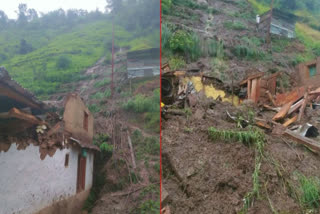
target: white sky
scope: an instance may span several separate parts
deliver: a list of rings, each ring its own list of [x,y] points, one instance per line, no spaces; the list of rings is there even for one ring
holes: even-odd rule
[[[65,10],[70,9],[84,9],[90,11],[94,11],[97,7],[100,11],[104,11],[104,7],[106,6],[106,1],[104,0],[0,0],[0,10],[3,10],[7,15],[10,19],[16,19],[18,15],[14,12],[19,10],[18,9],[18,4],[23,3],[27,4],[28,8],[34,8],[38,13],[40,15],[39,11],[40,12],[44,12],[45,13],[61,8]]]

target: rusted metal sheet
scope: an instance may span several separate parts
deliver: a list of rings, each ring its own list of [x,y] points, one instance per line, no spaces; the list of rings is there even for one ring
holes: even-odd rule
[[[304,96],[305,91],[306,91],[305,87],[298,87],[300,88],[296,88],[291,91],[287,93],[281,94],[277,94],[275,100],[276,105],[278,106],[282,106],[290,102],[295,102]]]

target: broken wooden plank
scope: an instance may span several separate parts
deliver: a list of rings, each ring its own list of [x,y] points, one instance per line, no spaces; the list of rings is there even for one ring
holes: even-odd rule
[[[246,84],[247,84],[247,82],[253,79],[259,78],[263,76],[264,76],[265,73],[263,72],[259,72],[261,73],[254,74],[249,76],[244,80],[239,83],[240,86]]]
[[[298,115],[295,115],[295,116],[286,121],[283,125],[285,127],[287,127],[293,123],[297,121],[298,117]]]
[[[273,128],[269,125],[268,124],[266,121],[259,120],[261,121],[256,121],[256,125],[262,128],[269,129],[267,130],[271,130]]]
[[[292,101],[288,103],[283,106],[280,110],[272,119],[272,120],[276,121],[282,119],[286,116],[289,111],[291,106],[292,106],[293,102],[294,101]]]
[[[298,121],[300,121],[302,117],[303,114],[308,102],[308,93],[305,93],[304,98],[304,100],[299,110]]]
[[[281,108],[277,107],[275,108],[270,106],[266,104],[263,104],[263,107],[267,109],[272,111],[279,112]]]
[[[303,137],[289,130],[286,130],[283,135],[301,144],[306,146],[319,153],[320,153],[320,143],[318,143],[318,142],[306,137]]]
[[[288,113],[289,114],[293,113],[294,112],[298,109],[300,108],[304,101],[304,99],[302,99],[300,100],[290,107],[290,109]]]
[[[44,124],[44,122],[38,119],[34,116],[30,114],[25,113],[16,108],[12,108],[9,112],[5,112],[0,114],[0,118],[15,118],[23,120],[33,124]]]
[[[267,90],[266,93],[269,99],[274,106],[277,106],[275,101],[272,96],[272,93],[271,95],[270,91]]]

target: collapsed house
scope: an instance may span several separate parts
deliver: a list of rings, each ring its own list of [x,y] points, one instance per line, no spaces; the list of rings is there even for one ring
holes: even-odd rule
[[[298,74],[299,78],[299,84],[302,86],[319,86],[320,82],[320,57],[318,57],[318,58],[308,62],[299,64],[297,67]]]
[[[265,35],[270,32],[272,34],[289,38],[294,38],[296,37],[295,32],[295,25],[298,17],[293,14],[279,10],[279,9],[274,8],[272,11],[270,10],[261,15],[260,21],[258,24],[258,28],[259,32]]]
[[[10,78],[7,71],[0,67],[0,167],[1,173],[0,184],[0,213],[8,214],[17,213],[78,213],[92,186],[94,151],[99,151],[98,147],[93,144],[93,116],[80,98],[75,94],[71,94],[65,99],[64,112],[62,119],[58,114],[49,111],[48,107]]]
[[[136,51],[132,51],[127,53],[127,68],[128,78],[130,79],[140,77],[147,77],[160,75],[160,49],[158,48],[152,48],[150,49],[140,50]]]

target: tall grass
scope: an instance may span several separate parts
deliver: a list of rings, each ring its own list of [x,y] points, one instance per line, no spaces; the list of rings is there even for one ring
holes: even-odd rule
[[[303,206],[310,209],[311,208],[319,208],[320,206],[320,181],[318,178],[314,177],[306,177],[305,175],[299,174],[299,179],[300,189],[301,197],[300,195],[301,201]]]

